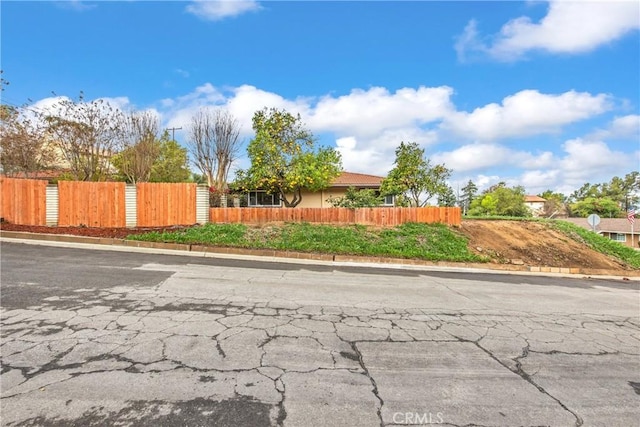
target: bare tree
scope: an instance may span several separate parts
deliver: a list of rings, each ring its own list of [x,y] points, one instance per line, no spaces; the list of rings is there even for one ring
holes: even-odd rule
[[[74,179],[84,181],[100,181],[108,179],[113,171],[110,160],[116,149],[125,121],[125,116],[121,111],[102,99],[85,102],[82,93],[77,102],[66,98],[61,100],[55,107],[55,111],[46,114],[45,119],[48,124],[48,129],[54,138],[62,157],[65,161]]]
[[[237,157],[239,149],[239,139],[240,127],[238,121],[230,113],[218,109],[214,111],[206,109],[200,109],[192,118],[189,130],[188,148],[192,158],[197,167],[207,179],[208,186],[224,191],[227,187],[227,179],[230,168],[233,162]]]
[[[120,151],[112,157],[111,163],[117,168],[119,172],[127,181],[132,183],[141,182],[146,182],[150,180],[152,168],[160,153],[159,132],[160,124],[157,115],[149,111],[143,112],[132,112],[127,115],[124,121],[121,133]]]
[[[29,178],[38,172],[51,168],[55,160],[55,153],[50,142],[47,137],[43,124],[39,121],[24,115],[20,109],[2,105],[0,109],[0,164],[2,172],[10,176],[22,175]]]

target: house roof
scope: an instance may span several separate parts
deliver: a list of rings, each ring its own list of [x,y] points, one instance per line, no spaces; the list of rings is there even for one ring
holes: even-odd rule
[[[64,173],[69,171],[65,170],[57,169],[53,170],[49,169],[50,170],[44,170],[27,174],[23,172],[17,172],[13,174],[8,175],[4,174],[0,174],[0,176],[4,177],[13,178],[27,179],[46,180],[52,180],[60,177]]]
[[[625,234],[631,234],[631,223],[625,218],[601,218],[600,223],[596,227],[596,232],[609,232]],[[591,230],[592,226],[587,222],[587,218],[565,218],[561,220],[570,222],[587,229]],[[634,224],[636,229],[640,230],[640,225]],[[633,232],[637,234],[637,231]]]
[[[536,195],[525,195],[525,203],[542,202],[546,202],[546,199],[543,198]]]
[[[379,188],[384,178],[379,176],[358,173],[348,172],[342,172],[331,184],[332,187],[350,187],[350,186],[363,188]]]

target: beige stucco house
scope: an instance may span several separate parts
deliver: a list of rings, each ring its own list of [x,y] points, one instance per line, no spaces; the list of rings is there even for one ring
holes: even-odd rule
[[[302,193],[302,200],[297,207],[304,208],[312,208],[333,207],[327,199],[343,197],[349,187],[353,187],[357,189],[366,189],[379,190],[382,182],[384,178],[379,176],[348,172],[342,172],[332,183],[330,187],[324,190],[316,192],[312,192],[304,190]],[[267,194],[265,191],[249,191],[248,198],[248,206],[253,207],[277,207],[281,206],[281,202],[276,195]],[[385,196],[384,206],[394,206],[394,201],[393,196]]]
[[[637,220],[634,224],[634,230],[632,235],[631,223],[625,218],[601,218],[599,224],[595,227],[595,231],[602,236],[618,242],[627,246],[637,249],[639,248],[640,230],[640,224]],[[587,218],[565,218],[564,221],[570,222],[587,229],[592,230],[592,226],[587,222]]]
[[[547,200],[543,198],[536,195],[525,195],[525,200],[524,204],[528,207],[534,217],[537,217],[542,215],[544,211],[544,207]]]

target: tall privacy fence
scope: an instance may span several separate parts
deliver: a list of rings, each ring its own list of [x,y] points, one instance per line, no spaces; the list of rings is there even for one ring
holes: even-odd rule
[[[461,224],[461,212],[459,208],[426,207],[422,208],[403,208],[383,207],[354,209],[336,208],[209,208],[209,188],[191,183],[140,183],[132,186],[121,182],[87,182],[65,181],[52,185],[40,180],[18,179],[0,177],[0,217],[11,223],[29,225],[108,227],[159,227],[164,226],[202,224],[206,222],[260,224],[272,222],[301,222],[335,224],[357,224],[381,226],[393,226],[408,222],[441,223],[457,226]]]
[[[0,215],[4,220],[15,224],[30,225],[108,227],[149,227],[179,225],[188,225],[207,222],[209,215],[209,196],[208,187],[189,183],[140,183],[132,186],[121,182],[91,182],[61,181],[57,184],[51,185],[39,180],[0,178],[0,193],[2,197]]]

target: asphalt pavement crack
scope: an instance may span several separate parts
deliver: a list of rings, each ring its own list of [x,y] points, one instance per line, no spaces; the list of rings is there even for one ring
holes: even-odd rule
[[[369,371],[364,362],[363,355],[357,347],[357,342],[350,342],[349,344],[356,355],[361,368],[363,370],[362,374],[366,376],[371,383],[372,387],[372,391],[379,403],[377,410],[377,414],[380,423],[380,427],[386,427],[382,416],[382,408],[384,404],[384,401],[380,395],[377,384],[375,380],[371,375]]]
[[[523,370],[521,360],[527,357],[530,351],[530,346],[528,343],[522,350],[522,354],[514,359],[516,363],[515,371],[498,358],[490,351],[481,346],[477,341],[472,343],[498,363],[510,371],[520,376],[524,380],[534,386],[538,391],[547,396],[556,402],[566,411],[572,414],[575,419],[575,427],[579,427],[583,425],[584,421],[576,412],[567,407],[564,403],[544,389],[541,385],[537,384],[530,375]]]

